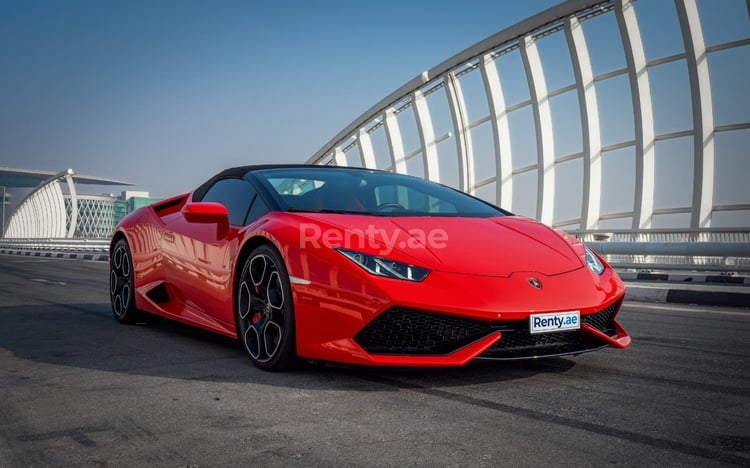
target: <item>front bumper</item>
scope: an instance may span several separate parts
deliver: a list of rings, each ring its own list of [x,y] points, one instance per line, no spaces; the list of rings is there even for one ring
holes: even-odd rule
[[[461,366],[475,359],[522,359],[584,353],[608,346],[623,348],[630,344],[630,337],[615,319],[625,293],[623,284],[611,269],[597,277],[586,268],[555,276],[546,276],[535,273],[520,273],[507,278],[483,277],[434,272],[422,283],[415,284],[367,276],[356,278],[337,275],[335,284],[316,283],[293,286],[297,327],[297,351],[300,356],[317,360],[381,366]],[[571,310],[580,310],[581,329],[555,333],[529,334],[529,315]],[[527,279],[534,276],[544,284],[540,290],[530,286]]]
[[[354,337],[354,341],[368,355],[412,356],[416,358],[430,356],[436,357],[441,356],[448,357],[472,344],[485,343],[491,338],[497,337],[483,350],[475,353],[474,358],[498,360],[509,360],[578,354],[611,346],[622,348],[629,344],[630,338],[615,319],[623,299],[619,299],[598,311],[581,316],[581,328],[576,330],[537,334],[530,334],[528,320],[522,320],[487,322],[410,309],[395,307],[381,314]]]

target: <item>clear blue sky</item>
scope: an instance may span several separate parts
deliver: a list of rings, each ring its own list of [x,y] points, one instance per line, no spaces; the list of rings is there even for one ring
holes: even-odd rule
[[[0,166],[58,171],[72,166],[76,172],[133,181],[159,197],[190,190],[214,173],[228,166],[272,162],[303,162],[355,117],[412,77],[487,36],[555,4],[558,0],[452,2],[385,0],[375,2],[327,1],[81,1],[0,0]]]

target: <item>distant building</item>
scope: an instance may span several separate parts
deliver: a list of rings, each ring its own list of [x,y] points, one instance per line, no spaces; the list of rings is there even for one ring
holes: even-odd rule
[[[114,215],[113,220],[115,226],[128,214],[133,210],[129,210],[127,201],[120,199],[114,199],[113,211]]]
[[[125,216],[139,208],[161,200],[161,198],[149,197],[149,192],[141,191],[123,191],[120,196],[116,197],[112,194],[92,195],[77,195],[78,213],[75,231],[73,237],[84,238],[107,238],[113,233],[116,226]],[[69,227],[72,202],[70,194],[64,194]]]
[[[162,200],[162,198],[154,197],[150,197],[149,192],[143,191],[123,191],[117,201],[124,201],[126,204],[126,214],[134,211],[137,209]],[[118,223],[124,215],[116,219]]]
[[[102,238],[109,237],[114,230],[116,224],[115,219],[115,207],[116,199],[108,195],[88,195],[78,194],[77,198],[78,212],[73,237],[82,238]],[[72,199],[70,194],[64,194],[65,205],[67,214],[67,228],[70,228],[72,207]]]
[[[117,197],[112,193],[96,195],[79,193],[77,186],[83,184],[125,186],[134,185],[128,182],[96,177],[79,175],[70,169],[58,173],[30,170],[0,168],[0,185],[3,198],[10,199],[6,194],[7,188],[34,188],[11,211],[10,216],[6,219],[6,203],[2,203],[3,212],[1,237],[14,238],[109,238],[117,224],[124,216],[138,208],[160,200],[160,198],[150,197],[149,192],[126,190]],[[63,185],[67,185],[67,191],[63,191]]]
[[[142,191],[126,190],[121,192],[121,194],[118,198],[121,200],[128,200],[131,198],[136,197],[145,198],[149,198],[149,192],[147,191]]]

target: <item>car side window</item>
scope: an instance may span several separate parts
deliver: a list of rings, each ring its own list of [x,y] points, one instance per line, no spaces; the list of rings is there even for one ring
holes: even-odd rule
[[[229,221],[231,225],[239,226],[243,225],[249,210],[251,203],[256,195],[255,191],[247,181],[235,178],[217,180],[207,191],[201,201],[204,202],[215,202],[220,203],[227,208],[229,215]]]
[[[248,225],[259,219],[270,211],[259,195],[256,195],[245,220],[244,225]]]

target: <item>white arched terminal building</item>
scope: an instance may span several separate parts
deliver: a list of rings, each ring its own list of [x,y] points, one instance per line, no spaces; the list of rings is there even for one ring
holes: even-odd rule
[[[139,206],[155,200],[148,197],[148,193],[125,191],[118,198],[111,194],[92,195],[88,194],[81,194],[77,188],[77,184],[87,184],[101,186],[132,186],[132,183],[98,177],[78,175],[71,169],[56,173],[5,168],[0,168],[0,180],[4,201],[9,188],[22,188],[35,187],[13,208],[6,220],[6,203],[3,203],[3,238],[16,239],[109,238],[117,222],[128,212]]]

